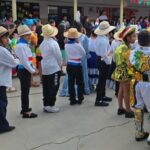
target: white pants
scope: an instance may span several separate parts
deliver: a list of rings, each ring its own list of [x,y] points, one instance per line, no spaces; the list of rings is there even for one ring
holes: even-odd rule
[[[136,108],[143,109],[145,105],[149,113],[150,111],[150,82],[138,82],[135,88],[136,94],[137,104],[135,106]]]

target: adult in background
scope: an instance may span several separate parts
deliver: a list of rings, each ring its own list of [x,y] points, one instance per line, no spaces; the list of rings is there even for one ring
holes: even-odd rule
[[[85,16],[83,26],[86,30],[86,34],[89,38],[90,37],[92,28],[92,23],[91,25],[90,18],[87,16]]]
[[[7,106],[8,100],[7,102],[6,89],[8,87],[12,87],[12,68],[16,67],[17,66],[17,62],[14,58],[13,56],[6,47],[8,47],[9,43],[9,33],[7,29],[1,26],[0,27],[0,76],[1,74],[0,81],[0,133],[3,133],[11,131],[15,129],[15,127],[14,126],[10,126],[7,120],[6,121]]]
[[[109,55],[111,49],[107,35],[108,34],[113,30],[115,29],[115,27],[110,25],[107,21],[104,21],[100,23],[99,27],[95,30],[95,34],[99,35],[98,36],[96,40],[96,44],[95,47],[96,47],[95,51],[97,55],[97,64],[99,72],[99,81],[97,87],[97,95],[95,103],[95,106],[105,107],[110,105],[109,104],[105,102],[109,102],[112,101],[112,98],[107,97],[106,94],[106,81],[108,76],[109,66],[111,63],[111,61]]]
[[[108,21],[108,18],[105,10],[102,10],[102,11],[99,18],[100,22],[104,21]]]
[[[70,27],[70,22],[68,21],[68,17],[66,16],[64,16],[62,21],[60,22],[64,24],[65,28],[65,30],[68,30]]]
[[[43,107],[44,112],[53,113],[59,112],[60,110],[59,108],[55,106],[56,98],[57,93],[59,88],[60,82],[61,67],[62,63],[62,58],[60,48],[55,38],[55,37],[58,33],[58,29],[55,27],[53,27],[48,24],[42,27],[42,34],[44,38],[44,40],[41,44],[40,47],[42,55],[42,59],[43,58],[41,63],[42,65],[42,72],[43,90],[43,101],[44,109]]]
[[[56,27],[56,21],[53,19],[52,18],[49,22],[50,25],[54,27]]]

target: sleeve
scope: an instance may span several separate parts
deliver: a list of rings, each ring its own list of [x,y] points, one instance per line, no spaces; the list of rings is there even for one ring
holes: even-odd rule
[[[79,48],[82,56],[83,58],[86,54],[85,50],[81,44],[79,42]]]
[[[23,48],[19,47],[16,49],[16,54],[20,61],[20,62],[25,68],[26,69],[32,74],[35,73],[35,69],[33,68],[28,60],[28,58],[25,52],[25,49],[22,47]]]
[[[53,50],[55,58],[56,58],[59,65],[61,66],[62,64],[62,56],[60,48],[57,42],[56,41],[55,48]]]
[[[143,52],[139,51],[135,51],[131,53],[130,57],[130,61],[133,66],[139,71],[143,72],[148,71],[150,71],[150,56],[144,54]]]
[[[15,68],[18,64],[17,58],[16,60],[13,56],[14,55],[10,55],[12,54],[8,51],[6,49],[2,54],[2,56],[0,60],[0,63],[12,68]]]
[[[83,41],[83,47],[86,53],[88,54],[88,50],[89,40],[87,36],[86,36]]]
[[[130,60],[131,65],[132,65],[138,70],[140,70],[140,59],[142,55],[142,52],[140,51],[136,51],[134,50],[130,52],[129,60]]]

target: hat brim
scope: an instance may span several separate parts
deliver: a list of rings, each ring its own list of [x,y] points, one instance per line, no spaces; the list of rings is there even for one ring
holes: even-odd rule
[[[58,33],[58,29],[55,27],[53,27],[54,31],[52,34],[46,35],[42,33],[41,36],[45,37],[43,38],[55,37]]]
[[[30,31],[23,33],[19,34],[19,36],[30,35],[32,34],[32,31]]]
[[[72,39],[77,39],[81,37],[82,35],[81,31],[80,33],[79,31],[76,37],[75,35],[70,36],[68,31],[64,33],[64,37]]]
[[[104,30],[102,30],[98,27],[94,32],[95,34],[100,35],[105,35],[109,33],[115,29],[117,28],[113,26],[110,26],[110,27]]]
[[[114,38],[115,40],[122,41],[122,38],[120,38],[121,31],[119,31],[114,34]]]
[[[2,33],[1,32],[0,37],[2,37],[7,34],[9,34],[9,31],[6,31]]]

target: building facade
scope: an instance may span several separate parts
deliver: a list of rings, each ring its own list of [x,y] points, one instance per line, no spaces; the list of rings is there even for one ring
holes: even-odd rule
[[[18,18],[21,18],[21,16],[26,15],[24,16],[33,15],[33,17],[40,17],[41,19],[46,21],[47,20],[51,18],[53,18],[57,20],[59,20],[65,15],[66,15],[72,19],[71,17],[73,16],[73,0],[26,0],[17,0],[17,12]],[[119,17],[120,0],[91,0],[93,1],[85,0],[78,0],[78,9],[80,10],[81,14],[85,16],[89,16],[92,19],[98,18],[101,11],[101,10],[105,10],[110,19],[114,16]],[[141,6],[130,4],[130,2],[128,1],[126,1],[124,6],[125,6],[124,16],[126,17],[130,17],[134,16],[138,17],[143,16],[150,16],[150,8],[147,6]],[[7,2],[8,4],[9,0],[4,0],[5,4]]]

